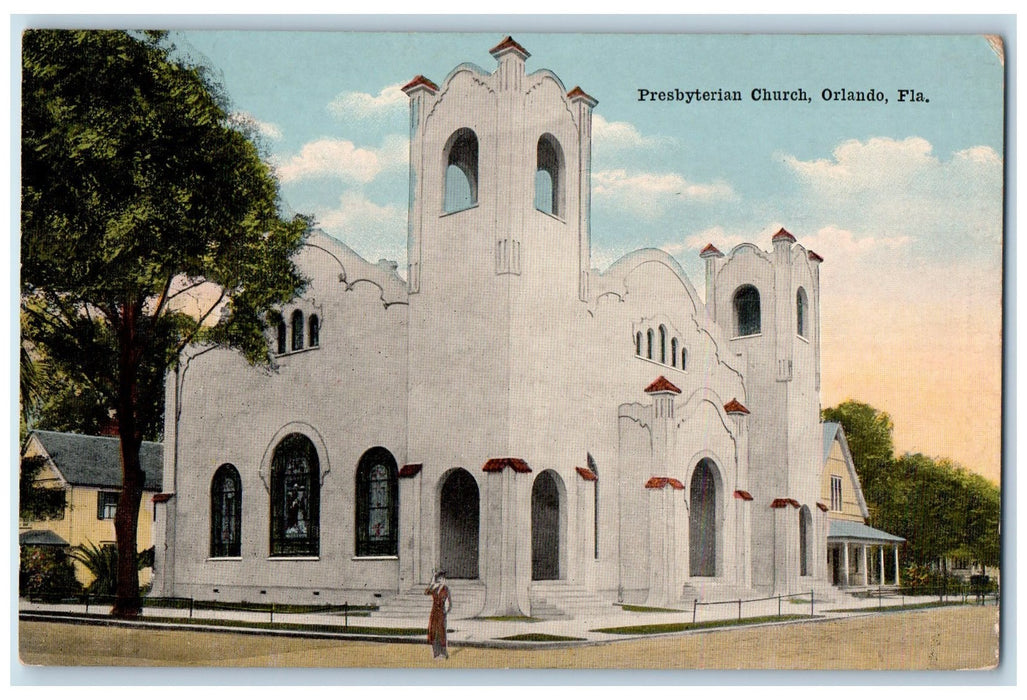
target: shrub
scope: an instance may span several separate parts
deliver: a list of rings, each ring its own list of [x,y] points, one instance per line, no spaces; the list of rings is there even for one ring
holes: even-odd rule
[[[55,601],[65,598],[81,595],[82,586],[75,576],[73,565],[64,551],[58,547],[24,546],[21,550],[19,580],[19,592],[22,596],[50,601]]]

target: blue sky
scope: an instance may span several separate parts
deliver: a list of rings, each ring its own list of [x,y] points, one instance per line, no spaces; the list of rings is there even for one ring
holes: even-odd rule
[[[698,251],[709,241],[724,250],[746,239],[769,249],[771,233],[782,225],[823,257],[824,406],[854,397],[893,413],[898,448],[952,457],[998,481],[1000,401],[1003,69],[998,50],[981,36],[635,35],[516,34],[514,38],[531,53],[527,70],[552,69],[569,89],[578,84],[599,101],[594,117],[592,234],[594,265],[603,268],[632,249],[654,245],[675,254],[699,291],[704,287]],[[172,34],[181,50],[212,69],[240,117],[259,128],[267,157],[277,167],[286,208],[315,216],[322,228],[373,261],[385,256],[405,266],[408,102],[398,88],[419,73],[440,84],[455,65],[471,61],[491,71],[496,63],[488,53],[503,34],[365,34],[333,32],[188,32]],[[743,102],[638,102],[638,89],[739,89]],[[823,88],[882,91],[890,103],[823,102]],[[762,103],[749,100],[751,89],[805,89],[813,103]],[[928,103],[897,104],[900,87],[924,92]]]

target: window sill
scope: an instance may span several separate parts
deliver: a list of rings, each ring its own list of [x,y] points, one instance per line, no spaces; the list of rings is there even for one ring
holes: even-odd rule
[[[566,220],[557,214],[545,211],[536,207],[535,211],[555,220],[561,223],[567,224]]]
[[[759,337],[763,334],[760,332],[746,335],[737,335],[732,337],[731,340],[736,340],[754,338]]]
[[[653,360],[641,355],[636,354],[635,358],[653,364],[663,368],[670,369],[686,374],[688,373],[688,369],[677,367],[663,363],[657,360]]]
[[[475,203],[467,207],[459,209],[452,211],[444,211],[440,214],[440,218],[442,218],[468,211],[473,210],[478,208],[479,205],[476,201]]]
[[[351,557],[351,561],[398,561],[400,558],[396,555],[373,555],[371,556],[355,556]]]
[[[267,561],[320,561],[320,556],[304,555],[272,555],[267,557]]]
[[[207,560],[208,562],[229,561],[242,561],[242,556],[226,556],[224,557],[208,557]]]
[[[282,353],[275,353],[274,356],[279,358],[291,356],[300,354],[311,351],[320,349],[320,344],[315,346],[310,346],[297,350],[292,350]]]

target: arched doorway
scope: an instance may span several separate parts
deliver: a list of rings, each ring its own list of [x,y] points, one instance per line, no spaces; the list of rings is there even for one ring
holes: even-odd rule
[[[717,562],[716,485],[712,461],[703,458],[695,468],[690,482],[689,493],[689,546],[690,576],[712,577],[716,575]]]
[[[812,530],[812,521],[811,512],[808,506],[803,505],[799,512],[799,537],[800,559],[800,576],[807,576],[812,574],[811,567],[812,562],[811,555],[812,548],[811,544]]]
[[[479,575],[478,565],[479,555],[479,491],[476,481],[470,473],[463,469],[456,469],[445,477],[440,492],[440,566],[449,578],[466,579],[477,579]]]
[[[532,488],[531,505],[532,559],[532,580],[557,580],[561,578],[560,559],[564,536],[563,532],[561,506],[561,484],[558,475],[550,469],[541,472],[535,480]]]

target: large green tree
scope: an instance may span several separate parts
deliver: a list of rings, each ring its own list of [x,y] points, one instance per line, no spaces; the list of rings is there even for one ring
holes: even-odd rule
[[[249,136],[231,118],[227,104],[203,68],[183,62],[165,34],[152,32],[31,30],[22,36],[22,280],[23,347],[44,363],[35,376],[50,369],[93,391],[113,413],[120,436],[123,482],[115,519],[119,566],[114,615],[131,616],[139,613],[136,530],[144,476],[139,464],[139,444],[156,420],[150,386],[175,364],[182,349],[194,342],[238,348],[251,363],[268,362],[267,324],[269,312],[301,291],[305,282],[290,259],[310,230],[305,217],[284,218],[280,215],[277,182]]]

